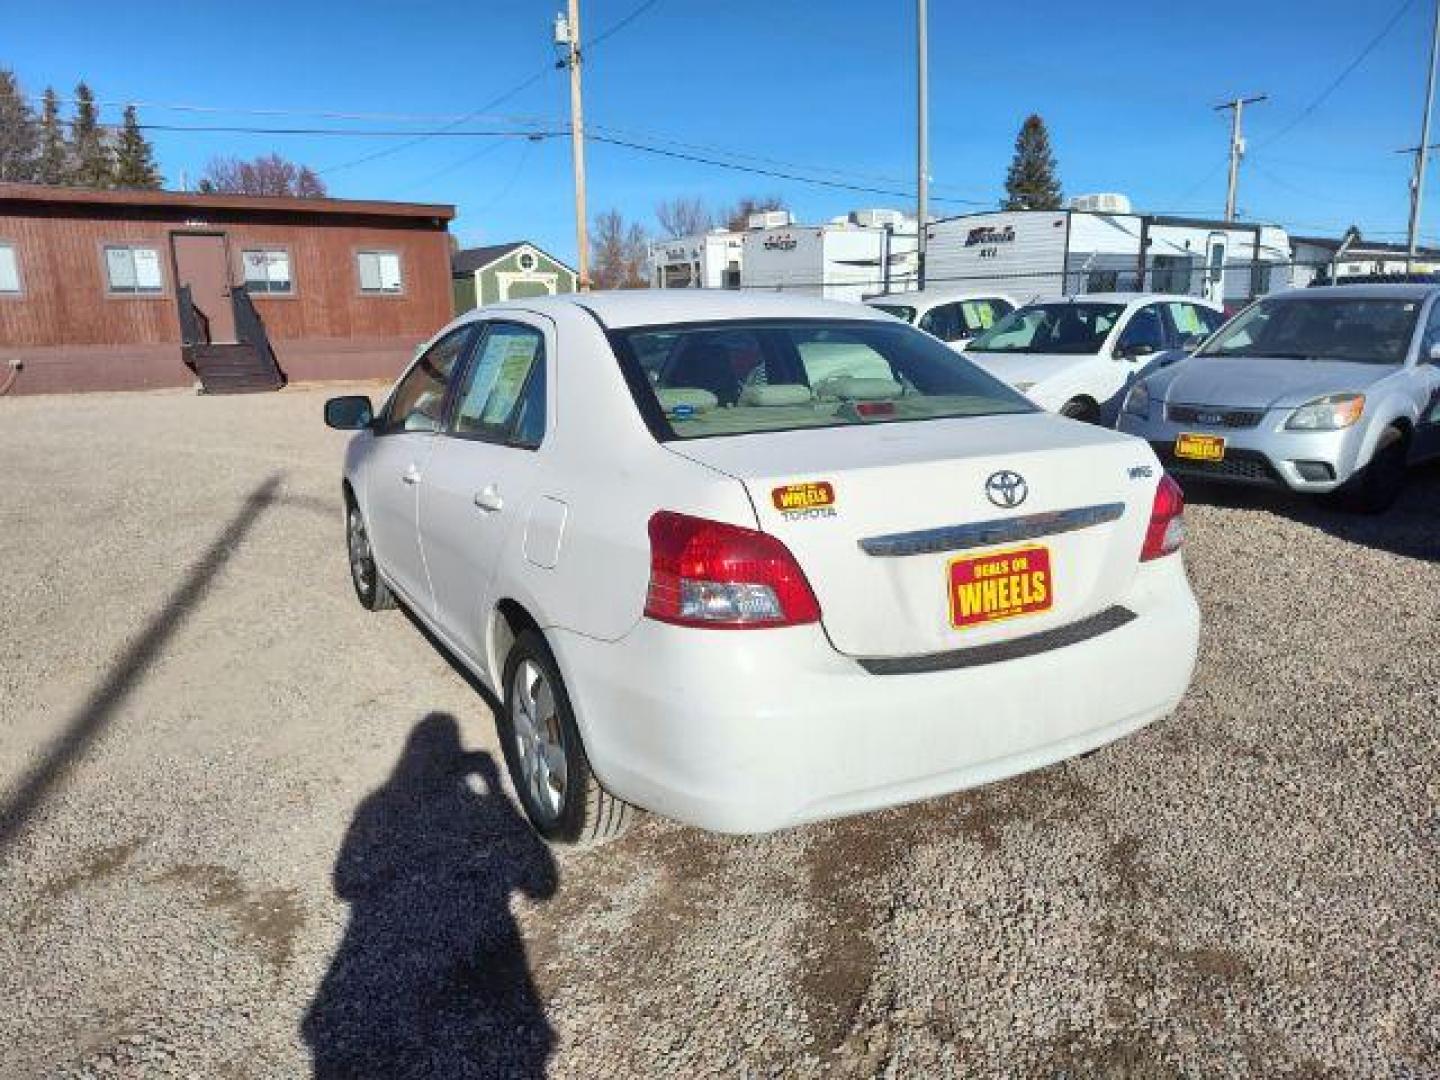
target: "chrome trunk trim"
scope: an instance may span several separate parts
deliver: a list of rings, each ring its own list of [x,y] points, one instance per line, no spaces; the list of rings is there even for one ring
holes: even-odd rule
[[[998,544],[1019,542],[1074,531],[1117,520],[1124,514],[1125,503],[1117,502],[1065,510],[1037,513],[1016,517],[860,539],[859,545],[866,554],[878,557],[896,557],[964,550]]]

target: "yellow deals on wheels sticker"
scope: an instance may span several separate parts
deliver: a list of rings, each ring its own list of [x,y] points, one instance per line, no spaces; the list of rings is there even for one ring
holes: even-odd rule
[[[1052,608],[1054,595],[1049,550],[1042,545],[982,555],[958,558],[949,562],[948,577],[951,623],[956,629],[1044,611]]]
[[[811,517],[834,517],[835,492],[832,484],[826,480],[791,484],[772,489],[772,501],[775,508],[789,521]]]
[[[1178,435],[1173,452],[1177,457],[1205,461],[1222,461],[1225,453],[1225,439],[1219,436],[1185,433]]]

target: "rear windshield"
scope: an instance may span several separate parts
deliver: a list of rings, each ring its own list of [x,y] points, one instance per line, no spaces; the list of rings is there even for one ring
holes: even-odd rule
[[[1124,304],[1070,302],[1027,305],[1014,311],[972,341],[966,349],[971,352],[1084,354],[1095,354],[1100,351],[1108,335],[1125,310]]]
[[[885,322],[828,320],[785,321],[759,320],[697,325],[638,328],[612,332],[612,340],[647,421],[660,439],[683,439],[773,431],[1036,411],[1029,401],[930,336],[907,326]]]
[[[869,306],[898,318],[908,323],[914,323],[916,312],[915,307],[871,302]]]
[[[1197,355],[1215,357],[1259,357],[1341,361],[1396,365],[1404,362],[1419,313],[1420,301],[1401,299],[1352,299],[1302,298],[1259,302],[1240,315],[1207,344]]]

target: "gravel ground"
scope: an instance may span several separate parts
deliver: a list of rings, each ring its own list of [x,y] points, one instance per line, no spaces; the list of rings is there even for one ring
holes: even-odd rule
[[[401,613],[369,616],[352,600],[337,508],[339,436],[320,427],[321,390],[290,389],[280,395],[212,400],[176,393],[0,400],[0,613],[0,1076],[130,1077],[799,1075],[1248,1076],[1440,1077],[1440,469],[1425,470],[1389,517],[1360,521],[1279,499],[1207,495],[1191,507],[1188,561],[1206,617],[1199,675],[1180,711],[1120,745],[1026,778],[896,811],[754,839],[720,838],[651,819],[607,849],[553,856],[534,840],[494,778],[498,754],[486,705]]]

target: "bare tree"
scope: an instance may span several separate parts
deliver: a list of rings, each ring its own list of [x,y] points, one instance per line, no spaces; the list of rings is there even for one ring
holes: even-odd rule
[[[654,211],[662,230],[667,237],[674,238],[696,235],[708,231],[713,225],[715,219],[700,197],[678,197],[658,203]]]
[[[593,221],[590,238],[592,253],[590,278],[594,287],[600,289],[644,288],[647,284],[645,266],[647,255],[647,235],[639,223],[626,223],[620,212],[613,209],[597,215]]]
[[[783,199],[777,195],[767,196],[744,196],[721,215],[729,230],[744,230],[748,225],[748,219],[751,214],[765,211],[788,209]]]
[[[197,186],[200,192],[316,198],[326,197],[327,192],[323,182],[309,167],[297,165],[273,153],[247,161],[223,157],[211,158]]]

